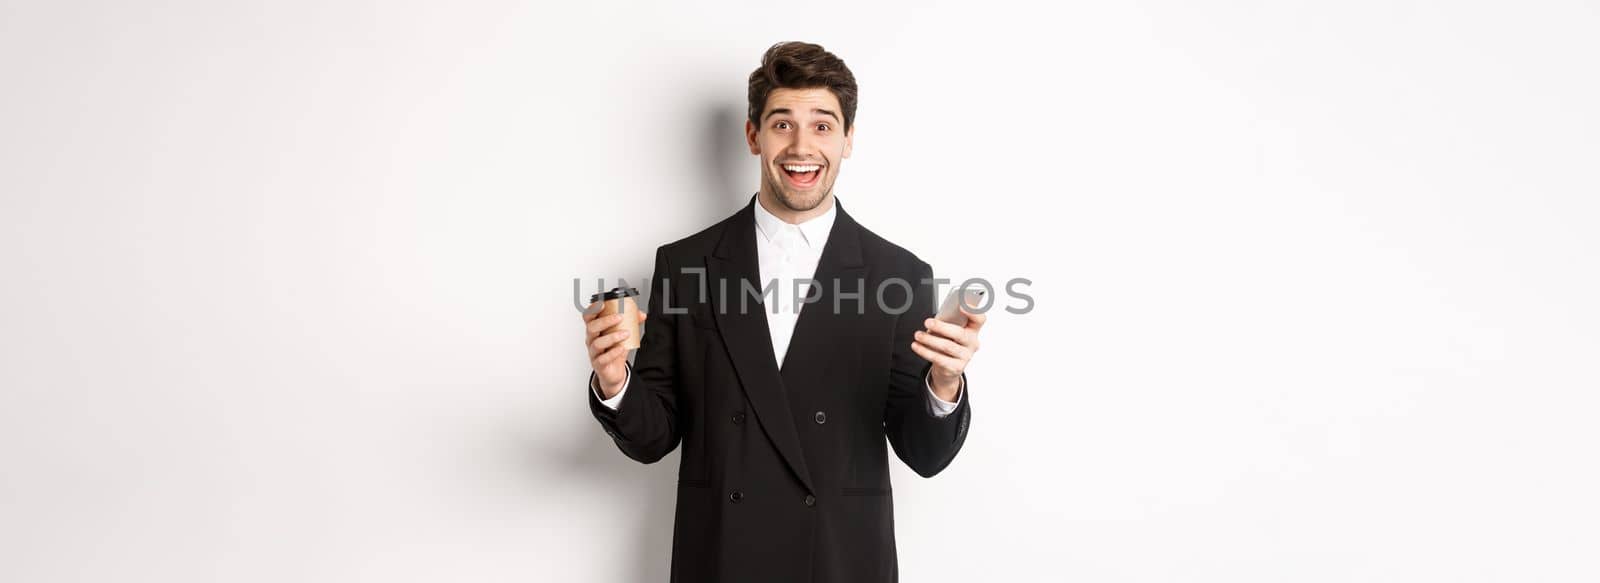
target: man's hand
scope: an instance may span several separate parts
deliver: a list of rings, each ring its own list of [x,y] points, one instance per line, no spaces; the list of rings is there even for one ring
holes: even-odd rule
[[[968,320],[964,327],[932,318],[925,319],[925,329],[915,333],[912,348],[914,352],[932,363],[929,382],[936,396],[944,401],[955,401],[959,387],[962,373],[979,347],[978,333],[986,320],[986,315],[972,312],[964,305],[959,307]]]
[[[622,314],[599,316],[600,308],[597,302],[583,312],[586,330],[585,340],[590,360],[604,398],[611,398],[617,394],[626,378],[626,357],[628,350],[622,342],[629,335],[629,330],[624,329],[608,331],[622,322]],[[642,310],[638,310],[638,319],[641,324],[647,319],[647,314]]]

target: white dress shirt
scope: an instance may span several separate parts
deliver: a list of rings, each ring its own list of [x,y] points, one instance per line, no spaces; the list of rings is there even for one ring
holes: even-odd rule
[[[798,224],[787,223],[763,207],[759,200],[755,203],[756,241],[761,287],[776,280],[775,291],[770,297],[775,305],[764,306],[775,360],[781,366],[788,349],[800,311],[805,305],[803,301],[810,289],[822,251],[830,234],[837,212],[835,204],[830,200],[828,210],[823,214]],[[958,388],[956,402],[943,401],[934,394],[929,379],[924,378],[928,390],[930,412],[937,417],[947,416],[958,407],[964,392],[964,387]],[[618,408],[631,378],[631,366],[628,366],[628,378],[615,396],[604,400],[595,381],[591,381],[591,388],[601,403],[614,410]],[[800,288],[796,294],[796,280],[801,280]]]

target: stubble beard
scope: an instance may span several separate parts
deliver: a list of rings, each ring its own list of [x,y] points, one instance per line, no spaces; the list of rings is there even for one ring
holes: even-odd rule
[[[815,192],[821,193],[810,199],[805,193],[796,193],[789,190],[780,177],[773,176],[769,173],[766,178],[769,189],[778,203],[791,211],[800,212],[812,211],[831,196],[833,184],[829,176],[818,177],[826,182]]]

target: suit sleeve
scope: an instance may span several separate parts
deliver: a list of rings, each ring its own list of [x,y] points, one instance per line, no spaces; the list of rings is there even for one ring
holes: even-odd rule
[[[886,434],[897,456],[922,477],[931,477],[940,472],[952,461],[963,445],[970,422],[971,399],[965,374],[961,379],[961,396],[954,410],[945,416],[936,416],[929,406],[929,390],[926,379],[932,365],[911,349],[915,332],[923,328],[924,320],[934,316],[934,287],[925,281],[932,280],[932,269],[926,263],[918,262],[917,281],[911,282],[913,296],[910,309],[899,315],[896,324],[890,379],[884,422]]]
[[[614,409],[603,404],[593,390],[585,389],[592,414],[622,452],[630,458],[646,464],[658,461],[678,445],[684,425],[679,413],[676,374],[675,332],[682,315],[669,314],[665,309],[669,283],[665,246],[657,250],[646,313],[650,318],[645,322],[640,346],[629,371],[627,390],[622,394],[620,404]]]

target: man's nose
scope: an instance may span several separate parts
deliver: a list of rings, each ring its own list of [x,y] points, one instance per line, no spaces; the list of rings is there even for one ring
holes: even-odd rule
[[[806,132],[796,132],[791,148],[791,152],[795,157],[807,160],[812,160],[820,157],[820,152],[817,148],[815,138],[807,135]]]

